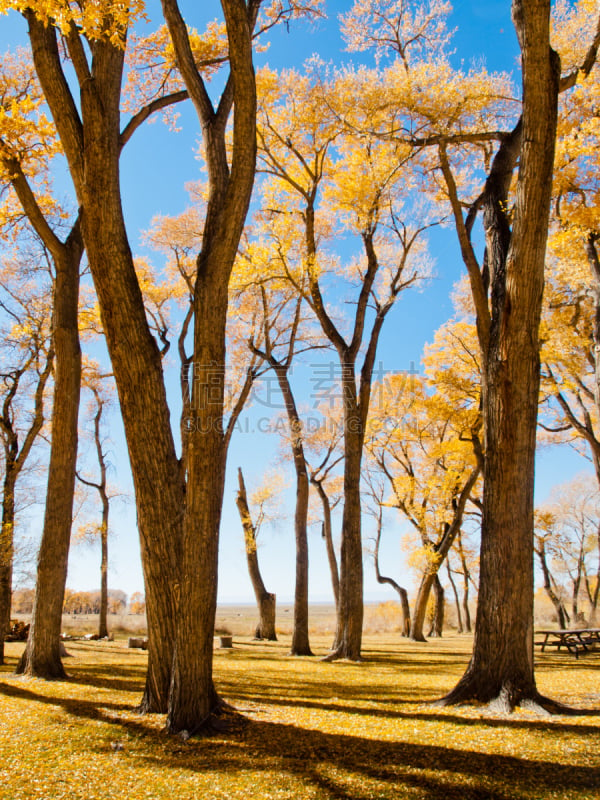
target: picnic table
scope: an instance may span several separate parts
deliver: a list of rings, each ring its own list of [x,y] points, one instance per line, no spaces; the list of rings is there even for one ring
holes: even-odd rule
[[[548,647],[555,647],[559,650],[564,647],[577,658],[580,652],[586,652],[592,649],[598,644],[600,644],[600,628],[584,628],[582,629],[564,629],[542,630],[536,631],[536,637],[544,637],[535,641],[535,645],[541,647],[541,653]]]

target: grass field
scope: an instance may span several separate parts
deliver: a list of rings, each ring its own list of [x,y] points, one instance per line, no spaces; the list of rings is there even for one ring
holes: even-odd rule
[[[429,703],[452,687],[468,661],[471,639],[454,635],[424,644],[409,643],[392,633],[365,637],[365,664],[331,663],[288,657],[289,636],[276,643],[258,643],[235,635],[233,650],[215,650],[215,674],[218,691],[243,714],[244,722],[231,729],[185,742],[164,732],[164,716],[139,716],[135,710],[143,688],[146,653],[127,649],[125,639],[108,642],[69,642],[68,682],[46,682],[12,675],[22,644],[7,643],[7,664],[0,668],[0,799],[18,800],[177,798],[181,800],[261,799],[365,800],[375,798],[426,798],[499,800],[600,797],[600,651],[576,659],[565,653],[538,656],[538,685],[543,692],[589,712],[584,716],[541,717],[520,711],[509,717],[494,716],[484,708],[439,709]],[[326,654],[331,636],[315,635],[311,638],[317,656]]]

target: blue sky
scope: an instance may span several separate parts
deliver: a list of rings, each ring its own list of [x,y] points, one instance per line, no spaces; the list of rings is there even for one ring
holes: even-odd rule
[[[178,214],[189,204],[185,183],[198,179],[200,167],[196,154],[199,134],[197,119],[191,107],[181,106],[180,133],[169,133],[160,121],[145,126],[125,149],[122,161],[123,194],[132,249],[141,253],[140,235],[156,214]],[[430,249],[435,261],[435,275],[425,288],[405,294],[391,313],[383,333],[379,357],[385,368],[394,371],[410,369],[412,364],[419,365],[424,344],[432,340],[434,331],[452,315],[451,289],[462,273],[462,263],[453,230],[448,229],[432,234]],[[229,456],[222,529],[219,598],[221,602],[252,601],[253,597],[246,569],[241,529],[235,505],[236,469],[242,465],[249,488],[258,483],[265,469],[284,469],[275,462],[278,446],[277,435],[258,435],[241,432],[234,436]],[[456,26],[454,62],[457,66],[485,63],[489,70],[517,71],[517,45],[510,17],[510,2],[480,2],[456,0],[451,25]],[[338,14],[349,9],[351,2],[326,2],[328,17],[315,25],[295,24],[272,33],[269,51],[257,57],[257,63],[280,68],[300,65],[314,54],[333,62],[352,61],[357,64],[369,58],[368,54],[344,52],[337,19]],[[143,589],[133,502],[114,504],[110,585],[130,593]],[[267,587],[285,601],[293,597],[294,568],[293,507],[289,497],[288,518],[272,530],[264,530],[259,554]],[[583,459],[567,448],[541,450],[538,460],[537,498],[544,499],[551,487],[588,466]],[[411,581],[400,548],[400,528],[397,517],[390,511],[381,552],[382,571],[410,585]],[[310,533],[310,593],[313,601],[329,600],[331,595],[325,552],[318,525]],[[99,558],[98,551],[79,546],[73,550],[67,585],[77,589],[93,589],[99,585]],[[110,433],[114,482],[131,491],[127,460],[118,413],[111,414]],[[219,15],[219,3],[181,2],[181,8],[189,23],[201,30],[206,20]],[[24,41],[25,26],[17,14],[0,18],[0,40],[5,48]],[[370,559],[366,559],[365,592],[366,599],[391,599],[394,594],[376,583]],[[169,391],[176,407],[176,369],[174,360],[169,375]],[[159,2],[147,4],[153,22],[158,19]],[[247,413],[246,419],[254,419],[262,412],[258,406]],[[298,369],[298,381],[304,371]]]

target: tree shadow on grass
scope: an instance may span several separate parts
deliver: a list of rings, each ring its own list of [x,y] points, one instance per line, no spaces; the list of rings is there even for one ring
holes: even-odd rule
[[[487,754],[444,746],[421,745],[318,732],[272,722],[252,722],[240,732],[231,735],[227,741],[204,740],[191,742],[186,746],[161,751],[159,762],[166,769],[192,769],[199,772],[210,771],[222,774],[251,770],[265,772],[265,790],[278,790],[270,775],[291,776],[307,790],[307,796],[325,797],[334,800],[370,800],[374,798],[418,797],[422,800],[445,798],[449,800],[514,800],[521,797],[543,797],[560,795],[561,791],[585,791],[600,787],[600,768],[577,767],[545,761]],[[137,758],[155,760],[155,754],[138,754]]]
[[[212,774],[233,780],[245,773],[264,772],[265,790],[289,785],[290,780],[302,788],[302,793],[287,796],[325,798],[329,800],[385,800],[402,797],[416,797],[422,800],[513,800],[596,790],[600,788],[600,768],[580,766],[465,750],[447,745],[418,744],[307,730],[296,725],[267,721],[251,721],[228,732],[182,742],[178,737],[169,737],[149,724],[145,717],[114,718],[119,711],[134,711],[128,703],[99,702],[44,695],[21,684],[0,682],[0,692],[13,697],[59,706],[76,718],[104,721],[115,730],[110,735],[116,739],[128,733],[135,736],[136,745],[125,753],[132,768],[150,765],[181,774],[181,770]],[[395,713],[398,717],[445,721],[449,723],[512,726],[510,720],[482,720],[437,713]],[[554,721],[551,728],[598,736],[598,727],[559,725]],[[544,722],[522,721],[516,727],[547,730]],[[90,744],[90,750],[106,748],[106,737],[99,737],[99,741]],[[378,709],[369,709],[376,725]],[[325,709],[327,704],[315,702],[314,707]],[[352,712],[347,706],[335,710]]]
[[[105,718],[102,709],[111,709],[115,711],[131,711],[135,708],[129,703],[120,703],[102,700],[88,701],[77,698],[67,698],[58,696],[41,694],[40,692],[29,689],[24,685],[25,679],[18,677],[15,682],[7,683],[0,681],[0,693],[9,697],[61,707],[66,711],[75,716],[94,720]]]

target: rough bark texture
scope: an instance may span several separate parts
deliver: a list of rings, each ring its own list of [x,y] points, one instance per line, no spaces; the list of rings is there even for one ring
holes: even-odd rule
[[[465,675],[443,702],[448,703],[472,699],[485,702],[496,701],[503,709],[538,699],[533,670],[533,484],[539,376],[539,331],[556,125],[559,78],[558,59],[549,46],[550,0],[513,1],[513,15],[523,58],[523,109],[518,178],[512,233],[507,244],[504,236],[507,223],[502,206],[490,207],[491,227],[486,227],[486,241],[491,293],[489,336],[481,335],[486,325],[479,325],[483,359],[483,406],[485,430],[485,463],[479,597],[473,655]],[[496,203],[504,192],[498,181],[508,182],[512,170],[509,165],[487,190],[487,199]],[[478,305],[478,318],[487,311]]]
[[[66,677],[61,658],[60,637],[72,520],[78,434],[78,421],[81,375],[81,356],[78,325],[79,270],[83,247],[77,223],[64,248],[54,256],[56,271],[53,304],[53,344],[55,352],[55,376],[53,401],[50,461],[49,465],[44,522],[38,560],[35,596],[28,642],[17,669],[21,673],[49,679]]]
[[[257,552],[256,533],[248,504],[246,489],[242,471],[238,467],[238,482],[239,486],[236,501],[244,534],[245,549],[249,573],[257,604],[259,615],[259,622],[255,631],[255,639],[277,640],[275,627],[276,613],[276,600],[275,595],[267,591],[260,571]]]
[[[175,451],[158,347],[150,332],[126,234],[120,198],[119,157],[121,149],[119,109],[124,52],[120,46],[104,40],[94,42],[92,64],[88,66],[87,53],[77,31],[73,28],[66,40],[79,85],[81,116],[62,70],[55,28],[46,27],[28,10],[27,17],[35,67],[59,133],[82,212],[82,230],[119,397],[134,482],[145,581],[149,639],[148,672],[142,710],[165,712],[171,675],[174,609],[171,588],[175,582],[185,492],[183,477]]]
[[[216,606],[218,545],[225,470],[226,443],[223,430],[225,339],[229,279],[248,209],[254,179],[256,158],[256,88],[252,57],[251,35],[257,4],[246,5],[242,0],[222,0],[229,42],[230,76],[215,113],[194,63],[186,27],[175,2],[163,0],[163,9],[173,42],[179,67],[202,124],[208,173],[208,197],[202,249],[197,262],[197,280],[194,307],[194,375],[191,410],[194,420],[187,441],[187,466],[188,485],[179,575],[176,588],[178,623],[167,719],[167,730],[195,732],[208,723],[218,703],[212,680],[213,635]],[[228,163],[225,133],[232,102],[234,106],[231,168]]]

